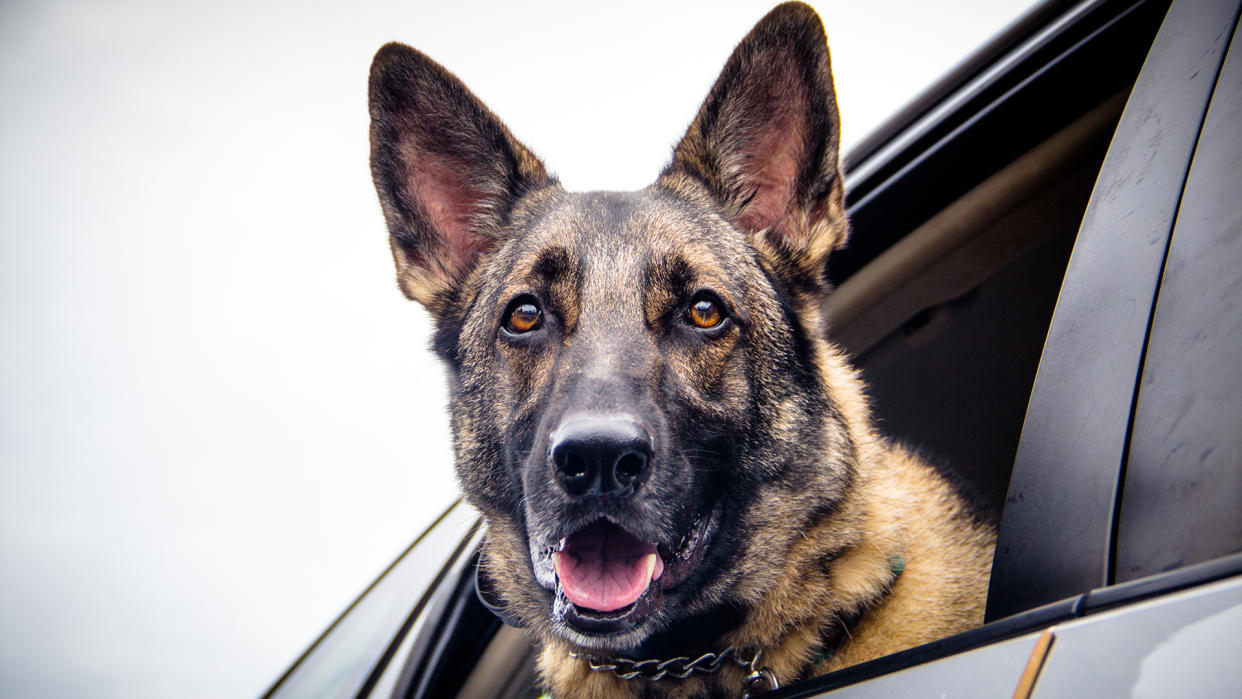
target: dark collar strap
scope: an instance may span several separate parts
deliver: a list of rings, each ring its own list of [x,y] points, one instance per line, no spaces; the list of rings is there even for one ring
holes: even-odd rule
[[[737,607],[729,606],[722,606],[681,621],[667,629],[650,637],[630,652],[632,656],[644,658],[653,657],[662,658],[682,656],[696,657],[706,652],[723,650],[715,646],[721,637],[740,626],[746,616],[745,610]]]
[[[494,589],[492,582],[483,571],[482,567],[476,561],[474,581],[476,596],[482,605],[507,625],[517,628],[521,628],[525,625],[508,614],[501,599]]]

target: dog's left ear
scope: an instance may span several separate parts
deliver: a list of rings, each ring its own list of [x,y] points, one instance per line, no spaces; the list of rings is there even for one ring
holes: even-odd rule
[[[688,177],[705,187],[737,225],[751,236],[752,244],[770,261],[818,285],[822,282],[827,254],[844,244],[849,231],[844,212],[844,192],[838,162],[839,121],[826,38],[821,21],[813,9],[796,1],[773,8],[737,46],[660,178],[660,184],[678,190]]]

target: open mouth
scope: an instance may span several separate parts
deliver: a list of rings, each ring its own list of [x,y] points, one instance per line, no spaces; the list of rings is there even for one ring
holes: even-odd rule
[[[561,590],[572,603],[586,611],[603,613],[614,612],[635,603],[651,584],[662,576],[665,567],[655,544],[641,540],[609,522],[601,520],[566,538],[561,550],[553,553],[552,559]]]
[[[578,631],[597,634],[617,633],[632,629],[663,607],[665,593],[684,581],[702,560],[719,516],[717,510],[699,517],[677,545],[670,547],[645,540],[610,520],[599,519],[565,537],[550,557],[556,576],[556,598],[553,612]]]

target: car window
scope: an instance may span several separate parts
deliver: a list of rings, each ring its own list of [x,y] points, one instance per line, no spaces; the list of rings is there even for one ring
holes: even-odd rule
[[[466,505],[456,502],[385,571],[264,696],[282,698],[309,697],[354,697],[368,680],[393,642],[402,638],[402,627],[408,627],[419,613],[427,591],[435,587],[435,581],[447,561],[459,555],[463,546],[470,540],[471,522],[477,521],[477,514]]]
[[[1102,2],[1074,7],[1058,34],[1037,34],[1012,50],[1011,70],[1003,75],[984,74],[946,102],[956,106],[938,125],[914,128],[921,135],[905,144],[908,152],[877,151],[892,162],[861,162],[847,176],[853,230],[849,247],[828,262],[837,289],[824,304],[831,338],[845,347],[863,370],[876,413],[886,433],[914,447],[957,482],[981,515],[992,520],[1002,508],[1033,383],[1061,282],[1085,208],[1118,119],[1167,6],[1159,2]]]

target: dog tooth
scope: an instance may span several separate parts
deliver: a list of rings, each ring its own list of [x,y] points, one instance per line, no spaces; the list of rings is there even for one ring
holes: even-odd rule
[[[657,553],[650,553],[645,556],[646,573],[645,577],[650,581],[657,580],[661,577],[663,570],[656,574],[657,560]]]

